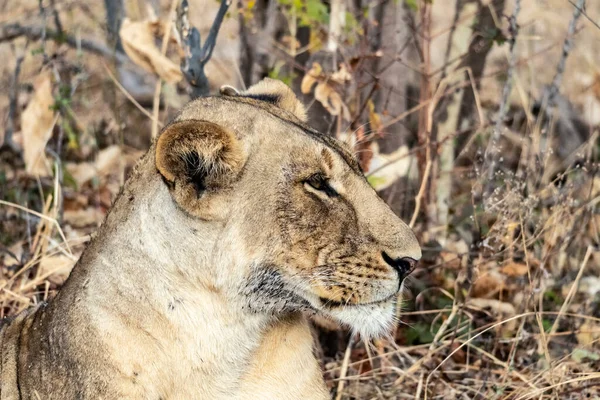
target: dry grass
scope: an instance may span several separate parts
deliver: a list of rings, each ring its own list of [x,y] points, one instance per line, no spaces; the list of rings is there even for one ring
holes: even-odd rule
[[[584,18],[568,61],[562,92],[589,126],[588,136],[568,158],[561,156],[561,141],[552,139],[547,128],[558,127],[559,121],[547,124],[543,117],[530,114],[531,102],[552,79],[572,9],[567,0],[525,1],[519,20],[521,32],[513,92],[511,118],[522,117],[521,123],[507,124],[501,151],[504,157],[489,196],[479,197],[487,173],[478,169],[476,163],[452,168],[448,226],[428,226],[417,212],[410,224],[423,240],[424,259],[407,286],[400,319],[393,341],[383,340],[370,345],[350,339],[347,333],[320,332],[326,378],[335,399],[600,399],[600,176],[598,139],[600,119],[600,30]],[[64,176],[31,177],[26,172],[19,156],[4,152],[0,157],[0,317],[18,313],[31,305],[51,298],[58,290],[110,206],[130,168],[148,144],[152,123],[165,122],[178,100],[168,86],[167,108],[152,114],[125,91],[111,68],[93,57],[82,60],[73,51],[47,43],[46,54],[60,53],[60,60],[46,65],[66,83],[72,83],[62,64],[81,67],[87,76],[70,101],[72,115],[70,122],[79,137],[79,148],[67,148],[59,159],[49,158],[55,169],[66,171]],[[468,142],[468,154],[477,155],[485,150],[504,82],[502,78],[508,65],[505,45],[492,50],[482,79],[477,83],[469,76],[457,86],[475,88],[482,120],[478,130]],[[89,35],[101,34],[101,10],[94,5],[85,12],[73,1],[57,1],[65,20],[74,33],[82,17]],[[449,27],[442,2],[433,2],[432,72],[443,67],[439,54],[446,44]],[[434,124],[434,109],[449,92],[444,84],[433,82],[435,97],[401,115],[383,121],[384,127],[426,109]],[[35,1],[13,5],[2,21],[39,22]],[[38,56],[27,56],[20,82],[31,84],[42,63]],[[26,45],[21,39],[13,47],[0,43],[0,54],[13,61]],[[426,186],[422,180],[412,183],[420,210]],[[600,21],[600,6],[589,1],[587,13],[594,21]],[[8,89],[15,63],[5,63],[3,86]],[[18,102],[21,109],[31,101],[31,92],[22,89]],[[81,181],[76,180],[86,168],[93,168],[93,178]],[[8,101],[2,99],[0,114],[7,115]],[[56,146],[57,127],[47,148]],[[458,22],[468,27],[469,15]],[[435,167],[427,163],[426,178]],[[224,75],[236,77],[237,71],[230,71]],[[167,11],[171,1],[162,4]]]

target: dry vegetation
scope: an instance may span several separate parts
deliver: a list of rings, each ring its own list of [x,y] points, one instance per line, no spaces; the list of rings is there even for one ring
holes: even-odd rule
[[[353,143],[372,184],[414,228],[423,243],[424,258],[405,289],[399,325],[392,338],[367,345],[343,331],[324,326],[318,327],[325,373],[335,399],[565,399],[600,398],[600,25],[600,2],[589,0],[581,16],[576,10],[584,1],[553,0],[389,1],[356,8],[359,2],[278,0],[261,9],[262,1],[234,4],[224,22],[211,63],[205,68],[212,90],[222,84],[242,85],[266,74],[288,81],[309,104],[313,124]],[[114,51],[115,38],[108,34],[103,3],[68,0],[6,0],[0,7],[0,48],[2,76],[0,151],[0,319],[54,296],[112,203],[133,164],[149,145],[153,133],[188,99],[189,88],[179,70],[181,47],[171,25],[175,1],[124,1],[129,19],[123,23],[122,45],[127,54]],[[209,0],[190,0],[190,21],[205,35],[220,4]],[[394,37],[371,35],[375,27],[391,27]],[[387,7],[377,20],[378,7]]]

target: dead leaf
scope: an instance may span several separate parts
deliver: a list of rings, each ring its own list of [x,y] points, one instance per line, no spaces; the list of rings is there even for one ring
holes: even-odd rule
[[[322,72],[322,68],[319,63],[314,62],[311,68],[304,76],[301,83],[301,91],[304,95],[310,93],[314,84],[318,82],[318,78]]]
[[[87,182],[94,178],[96,175],[96,170],[93,164],[86,162],[81,163],[69,163],[65,164],[65,167],[68,172],[73,178],[77,184],[79,188]]]
[[[442,250],[439,255],[445,268],[452,269],[457,269],[461,268],[461,260],[460,256],[453,252],[446,251]]]
[[[117,165],[121,156],[121,148],[117,145],[113,145],[106,148],[99,152],[95,165],[99,175],[105,175],[115,170],[115,165]]]
[[[52,256],[47,256],[42,258],[39,265],[39,271],[42,276],[47,276],[47,280],[58,286],[62,285],[69,275],[76,261],[62,254]]]
[[[168,83],[175,83],[180,81],[183,77],[180,67],[160,52],[160,50],[156,47],[154,33],[156,22],[146,21],[141,21],[133,22],[129,19],[125,18],[122,23],[119,33],[125,51],[135,64],[150,72],[156,73],[160,78]]]
[[[380,115],[375,111],[375,106],[372,100],[370,98],[367,103],[369,114],[369,123],[371,131],[375,134],[381,137],[383,133],[383,126]]]
[[[21,115],[22,139],[24,158],[27,173],[34,175],[45,176],[50,176],[51,170],[47,166],[48,162],[45,153],[45,146],[52,135],[52,131],[55,123],[55,112],[50,108],[54,103],[54,99],[52,93],[52,76],[49,70],[39,76],[35,81],[33,85],[35,91],[32,99]]]
[[[76,228],[81,228],[94,225],[101,221],[104,215],[100,213],[93,207],[90,207],[86,209],[68,211],[64,211],[63,218],[64,222]]]
[[[97,176],[100,177],[107,175],[116,170],[115,166],[119,161],[121,157],[121,149],[115,144],[104,149],[99,152],[96,160],[93,164],[88,162],[78,163],[69,163],[66,165],[66,169],[80,187],[92,179]]]
[[[321,82],[316,85],[314,95],[316,100],[320,102],[323,106],[331,115],[336,116],[341,115],[346,121],[350,121],[350,116],[349,111],[347,107],[343,102],[341,97],[334,88],[334,87],[326,82]]]
[[[489,298],[500,292],[505,286],[504,278],[501,274],[496,271],[489,271],[477,277],[473,285],[472,292],[472,296],[478,298]]]
[[[286,48],[292,48],[296,50],[300,48],[301,44],[299,40],[294,37],[289,35],[284,35],[280,42],[286,46]]]
[[[522,276],[527,275],[528,271],[528,266],[525,264],[513,262],[511,262],[506,265],[502,267],[500,271],[505,275],[513,277],[518,277]]]
[[[331,79],[335,81],[340,84],[346,83],[352,79],[352,75],[351,74],[348,70],[345,64],[341,64],[339,70],[335,72],[331,75]]]
[[[4,252],[4,257],[1,265],[8,268],[14,267],[19,265],[22,259],[23,253],[23,241],[17,241]]]
[[[516,309],[512,304],[493,299],[472,298],[468,300],[467,305],[474,308],[484,310],[488,309],[496,314],[499,318],[506,319],[516,316]],[[517,319],[508,321],[499,326],[498,328],[504,338],[512,336],[517,328]]]
[[[586,321],[579,327],[579,331],[576,336],[578,343],[584,346],[590,346],[597,341],[600,336],[600,325],[593,321]]]

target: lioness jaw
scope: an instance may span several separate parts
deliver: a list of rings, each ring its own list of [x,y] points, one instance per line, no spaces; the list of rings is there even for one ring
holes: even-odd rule
[[[51,303],[27,311],[0,329],[1,368],[0,399],[27,398],[89,398],[328,399],[318,363],[312,353],[312,339],[306,315],[317,313],[344,323],[367,338],[386,334],[394,321],[395,307],[403,280],[421,256],[420,246],[410,228],[396,217],[368,184],[350,148],[304,124],[306,112],[291,90],[279,81],[265,80],[243,93],[227,86],[219,96],[198,99],[187,105],[163,131],[132,174],[97,235],[71,273],[61,292]]]

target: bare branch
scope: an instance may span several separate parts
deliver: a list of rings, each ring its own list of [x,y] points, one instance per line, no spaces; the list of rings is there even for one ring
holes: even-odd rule
[[[558,94],[565,68],[567,59],[573,44],[573,38],[575,33],[577,22],[580,17],[585,6],[585,0],[578,0],[570,22],[565,40],[563,46],[561,58],[557,67],[557,71],[547,94],[546,104],[551,114],[551,109],[555,104],[556,95]]]
[[[18,87],[19,85],[19,79],[22,63],[25,57],[25,49],[23,54],[17,57],[12,84],[9,94],[9,108],[4,138],[4,142],[1,147],[8,147],[17,152],[18,147],[12,138],[15,126],[15,120],[17,112],[17,102],[19,91]]]
[[[488,194],[493,185],[492,183],[496,169],[498,151],[497,146],[502,133],[503,125],[508,109],[509,98],[512,88],[512,78],[516,65],[516,41],[518,33],[518,28],[517,19],[521,6],[521,0],[516,0],[515,7],[512,15],[509,20],[511,37],[510,38],[510,44],[509,67],[507,73],[507,77],[504,88],[498,116],[495,125],[490,142],[486,150],[484,157],[484,166],[488,166],[487,177],[487,182],[485,186],[484,196]]]
[[[13,40],[22,37],[26,37],[32,40],[39,40],[43,38],[51,39],[58,43],[64,43],[73,48],[78,49],[80,48],[85,50],[102,56],[109,59],[114,59],[120,63],[126,63],[130,62],[124,53],[112,51],[107,47],[102,44],[86,39],[80,39],[52,30],[38,26],[27,26],[17,23],[0,26],[0,43]]]
[[[581,7],[573,2],[574,1],[569,0],[569,3],[579,10],[584,17],[593,24],[596,28],[600,29],[600,24],[599,24],[592,19]]]
[[[192,97],[199,97],[209,94],[209,83],[204,71],[204,67],[210,59],[215,46],[219,30],[224,18],[231,3],[231,0],[222,0],[221,4],[204,45],[202,47],[200,33],[196,28],[190,25],[188,17],[189,6],[187,0],[183,0],[178,8],[177,15],[177,29],[181,38],[185,53],[185,58],[182,63],[181,69],[186,79],[192,87]]]

